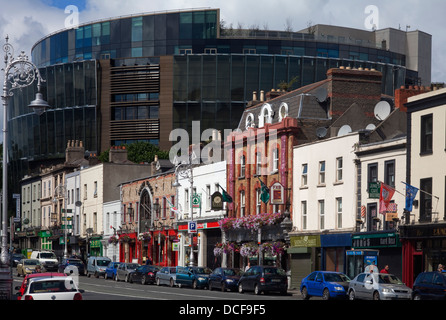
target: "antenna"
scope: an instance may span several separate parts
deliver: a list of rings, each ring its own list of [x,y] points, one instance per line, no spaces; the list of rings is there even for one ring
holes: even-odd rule
[[[350,126],[348,125],[343,125],[339,130],[337,136],[339,137],[345,135],[346,135],[352,132],[352,130]]]
[[[375,118],[381,121],[385,120],[390,114],[391,112],[391,108],[390,104],[386,101],[379,101],[375,106],[374,110]]]
[[[316,134],[319,139],[321,139],[325,137],[327,133],[327,129],[324,127],[319,127],[318,129],[317,127]]]
[[[372,131],[377,127],[373,124],[368,124],[366,128],[364,129],[371,131]]]
[[[326,101],[328,97],[327,89],[324,87],[320,87],[315,93],[316,98],[319,103],[322,103]]]

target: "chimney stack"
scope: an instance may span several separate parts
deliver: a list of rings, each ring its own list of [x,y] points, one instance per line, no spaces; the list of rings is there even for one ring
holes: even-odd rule
[[[128,157],[127,159],[128,154],[126,149],[125,146],[112,146],[109,152],[109,162],[112,163],[123,163],[128,162]]]
[[[430,87],[418,86],[408,86],[408,88],[404,87],[406,86],[401,86],[401,88],[395,90],[395,108],[399,108],[401,112],[402,111],[407,112],[407,108],[405,106],[408,100],[408,98],[416,95],[431,91]]]
[[[73,163],[79,160],[83,160],[84,158],[85,149],[84,149],[82,141],[76,140],[68,140],[67,144],[66,153],[66,157],[65,162],[68,163]]]

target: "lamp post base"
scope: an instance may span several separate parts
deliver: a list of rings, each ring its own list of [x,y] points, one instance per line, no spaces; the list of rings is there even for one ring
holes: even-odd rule
[[[12,283],[13,281],[12,276],[11,269],[9,266],[5,267],[1,266],[0,269],[0,300],[12,300]]]

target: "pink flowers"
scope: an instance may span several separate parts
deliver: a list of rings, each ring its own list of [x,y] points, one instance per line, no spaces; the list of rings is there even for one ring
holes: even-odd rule
[[[217,243],[214,248],[214,250],[213,252],[215,256],[220,256],[224,254],[222,253],[237,252],[240,250],[240,246],[233,242],[230,242],[226,243]]]
[[[227,231],[233,229],[245,229],[255,231],[264,226],[271,225],[278,223],[283,220],[283,213],[263,213],[256,215],[250,215],[245,217],[237,218],[232,218],[228,217],[219,221],[220,227],[223,231]]]

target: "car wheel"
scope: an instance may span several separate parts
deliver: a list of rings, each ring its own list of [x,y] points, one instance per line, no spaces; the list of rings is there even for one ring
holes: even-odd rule
[[[104,279],[107,280],[108,276],[106,272],[104,275]]]
[[[306,287],[303,287],[301,291],[302,296],[304,300],[307,300],[311,297],[308,295],[308,291]]]
[[[240,293],[244,293],[243,287],[241,282],[240,284],[239,282],[238,289],[239,294]]]
[[[171,277],[170,282],[170,287],[174,287],[175,283],[173,279]]]
[[[145,275],[144,275],[141,280],[141,284],[144,285],[148,284],[147,283],[147,280]]]
[[[258,284],[256,284],[254,288],[254,294],[258,295],[261,294],[261,291]]]
[[[354,290],[350,290],[349,295],[349,300],[355,300],[356,299]]]
[[[329,300],[330,298],[330,294],[328,289],[326,287],[323,291],[323,295],[322,296],[323,300]]]
[[[125,282],[133,283],[132,277],[131,276],[127,274],[125,278]]]
[[[192,284],[192,288],[195,289],[199,288],[198,287],[197,281],[195,279]]]
[[[373,294],[373,300],[380,300],[379,292],[377,291],[376,290]]]

